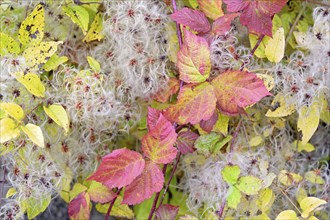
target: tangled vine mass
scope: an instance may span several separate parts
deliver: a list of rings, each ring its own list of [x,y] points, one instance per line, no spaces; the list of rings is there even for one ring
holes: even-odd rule
[[[1,0],[0,6],[0,220],[33,219],[62,219],[83,220],[105,218],[162,220],[225,219],[328,220],[330,216],[330,129],[330,2],[325,0],[9,0]]]

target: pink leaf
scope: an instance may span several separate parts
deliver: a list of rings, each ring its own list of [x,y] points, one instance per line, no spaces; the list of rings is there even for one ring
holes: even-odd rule
[[[90,195],[90,198],[93,202],[106,203],[114,199],[117,195],[112,190],[98,182],[94,181],[93,180],[88,190],[88,194]]]
[[[185,7],[180,10],[177,11],[170,16],[172,20],[176,21],[178,23],[191,28],[191,29],[200,33],[207,33],[211,28],[210,24],[205,15],[201,12],[197,10],[190,9]]]
[[[160,169],[159,169],[158,165],[152,162],[147,162],[145,168],[140,176],[136,179],[129,185],[126,188],[123,199],[122,204],[126,204],[133,205],[138,204],[145,200],[149,198],[154,194],[152,193],[160,192],[163,187],[164,179],[164,175]]]
[[[161,113],[159,110],[151,108],[152,107],[148,107],[147,122],[147,126],[149,131],[150,131],[155,127],[160,116],[160,112]]]
[[[184,32],[184,41],[183,46],[178,53],[177,56],[178,59],[177,64],[180,74],[180,79],[187,83],[198,83],[206,81],[208,79],[211,69],[210,50],[207,41],[202,37],[197,36],[186,30]]]
[[[244,108],[250,105],[254,104],[266,96],[271,95],[265,86],[263,81],[257,77],[254,73],[250,73],[245,71],[228,71],[221,74],[212,80],[211,84],[213,85],[215,93],[217,100],[217,106],[220,111],[224,114],[231,116],[233,116],[244,112]]]
[[[217,36],[224,35],[231,29],[231,23],[236,17],[240,15],[240,13],[235,13],[231,14],[227,14],[216,19],[212,25],[212,30],[211,32],[212,34]]]
[[[242,11],[242,14],[240,18],[241,23],[247,27],[251,33],[267,35],[268,36],[272,36],[272,17],[282,9],[286,4],[287,0],[229,0],[223,0],[227,5],[227,10],[230,12],[237,12]]]
[[[86,219],[84,220],[89,220],[90,218],[90,198],[88,193],[84,192],[82,192],[71,201],[68,206],[68,214],[70,217],[70,219],[77,220]]]
[[[164,164],[171,163],[176,156],[177,152],[177,149],[173,147],[177,137],[177,135],[173,126],[161,113],[155,125],[142,139],[142,150],[145,156],[151,160],[156,163],[162,163]]]
[[[195,133],[190,131],[183,131],[178,134],[177,143],[177,147],[182,154],[186,154],[191,153],[195,151],[194,148],[194,144],[196,140],[197,140],[199,136]]]
[[[156,219],[163,220],[174,220],[178,213],[179,209],[179,207],[178,206],[174,206],[169,204],[163,204],[157,208],[156,213]]]
[[[90,180],[95,180],[110,188],[116,187],[120,188],[129,184],[138,176],[142,173],[145,163],[144,158],[143,160],[142,155],[134,151],[125,148],[121,149],[115,150],[103,158],[101,164],[96,172],[92,176],[87,179]]]
[[[218,120],[218,116],[217,111],[214,111],[214,112],[210,119],[206,120],[202,120],[200,123],[200,127],[205,131],[208,132],[208,133],[212,131],[213,127],[217,121]]]

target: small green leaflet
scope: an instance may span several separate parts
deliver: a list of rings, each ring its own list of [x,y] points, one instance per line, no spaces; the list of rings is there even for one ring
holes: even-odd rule
[[[96,72],[100,72],[101,66],[100,68],[100,63],[93,58],[94,57],[88,56],[87,55],[87,60],[89,64],[90,67]]]
[[[19,54],[20,50],[20,47],[18,43],[12,38],[6,34],[1,32],[0,33],[0,43],[1,41],[0,48],[0,56],[3,56],[7,54]]]

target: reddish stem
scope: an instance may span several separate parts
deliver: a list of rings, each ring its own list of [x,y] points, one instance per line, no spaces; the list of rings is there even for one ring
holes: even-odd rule
[[[151,220],[155,211],[157,204],[160,193],[161,192],[158,192],[155,197],[153,203],[151,210],[148,217],[148,220]],[[167,165],[168,164],[164,164],[163,168],[163,172],[164,176],[165,176]]]
[[[179,47],[181,48],[183,43],[181,30],[180,23],[179,25],[176,21],[175,24],[176,22],[177,34],[179,43]],[[178,11],[177,10],[176,0],[172,0],[172,4],[174,12]]]
[[[230,147],[230,152],[231,154],[234,150],[234,145],[239,131],[242,123],[242,119],[241,118],[237,126],[233,135],[233,136]]]
[[[122,189],[121,187],[117,192],[116,195],[116,197],[112,200],[107,212],[106,217],[105,215],[105,220],[108,220],[110,215],[111,210],[118,196]]]
[[[249,59],[253,56],[257,48],[258,48],[262,41],[265,36],[266,35],[260,35],[256,44],[251,51],[249,57]],[[241,71],[244,69],[245,65],[245,63],[243,63],[240,68],[240,72]]]
[[[218,213],[218,219],[221,220],[222,215],[225,207],[226,201],[225,199],[224,199],[221,205],[220,209]]]

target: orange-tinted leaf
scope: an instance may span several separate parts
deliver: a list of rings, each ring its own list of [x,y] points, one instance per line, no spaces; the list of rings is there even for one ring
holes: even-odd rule
[[[90,198],[93,202],[106,203],[114,199],[117,195],[107,187],[98,182],[94,181],[93,180],[88,190],[88,194],[90,195]]]
[[[228,71],[214,78],[211,83],[214,88],[217,101],[217,106],[220,111],[224,114],[231,116],[233,116],[244,112],[244,108],[250,105],[254,104],[267,95],[271,95],[265,86],[263,81],[257,77],[254,73],[250,73],[245,71]]]
[[[201,11],[205,13],[205,15],[213,20],[215,20],[219,17],[223,15],[224,15],[222,8],[222,0],[197,0]]]
[[[156,215],[156,219],[163,220],[174,220],[178,213],[179,209],[179,207],[178,206],[174,206],[169,204],[161,204],[157,209],[155,213]]]
[[[90,198],[88,193],[84,192],[82,192],[69,203],[68,208],[68,213],[70,217],[70,219],[75,220],[82,220],[80,219],[89,220],[90,218]]]
[[[180,124],[188,124],[186,123],[196,124],[203,120],[207,120],[213,115],[216,105],[216,99],[213,88],[207,81],[201,84],[196,86],[191,85],[187,85],[183,86],[179,94],[177,103],[165,110],[164,116],[171,121],[176,122]]]
[[[190,131],[183,131],[178,134],[177,143],[177,147],[182,154],[186,154],[191,153],[195,151],[194,148],[194,144],[196,140],[197,140],[199,136],[195,133]]]
[[[156,163],[162,163],[164,164],[171,163],[176,156],[177,152],[177,149],[173,147],[173,146],[176,141],[177,135],[173,126],[161,113],[157,121],[151,129],[142,139],[142,150],[145,156],[151,160]]]
[[[207,33],[211,28],[210,24],[205,15],[201,12],[197,10],[190,9],[185,7],[177,11],[170,16],[172,20],[176,21],[178,23],[191,28],[191,29],[200,33]]]
[[[208,132],[208,133],[212,131],[213,127],[217,121],[218,119],[218,114],[216,110],[211,117],[211,118],[207,120],[203,120],[200,122],[200,126],[204,131]]]
[[[202,37],[197,36],[185,29],[184,34],[184,42],[182,47],[178,53],[177,57],[178,59],[177,64],[180,74],[180,79],[187,83],[197,83],[204,82],[209,76],[211,68],[210,52],[208,44],[206,40]]]
[[[138,204],[147,199],[151,197],[153,193],[160,192],[163,187],[164,179],[164,175],[160,169],[159,169],[158,165],[152,162],[147,162],[145,168],[140,176],[136,179],[129,185],[126,188],[123,199],[122,204],[126,204],[133,205]]]
[[[164,88],[161,88],[156,94],[152,96],[152,98],[159,102],[164,103],[168,101],[170,97],[176,93],[178,91],[180,84],[179,80],[175,78],[170,78],[168,82],[168,86]]]
[[[261,34],[269,36],[272,36],[272,16],[280,11],[286,4],[287,0],[223,0],[227,5],[227,10],[230,12],[237,12],[242,11],[240,19],[241,23],[247,27],[251,33],[257,34]]]
[[[95,180],[110,188],[116,187],[120,188],[129,184],[138,176],[141,174],[145,165],[145,161],[142,157],[142,155],[134,151],[124,148],[115,150],[109,154],[102,158],[101,164],[96,172],[92,176],[87,179],[90,180]]]

